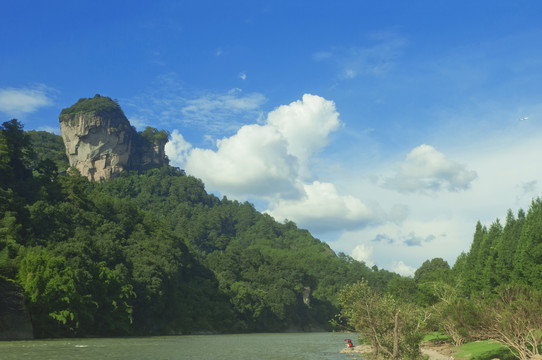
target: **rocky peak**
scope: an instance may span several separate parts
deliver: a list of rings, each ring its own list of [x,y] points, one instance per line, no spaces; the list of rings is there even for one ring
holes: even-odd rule
[[[92,98],[83,98],[69,108],[63,109],[59,117],[61,134],[66,148],[66,152],[71,166],[75,167],[85,176],[94,181],[99,181],[111,179],[125,170],[140,170],[163,165],[168,163],[164,150],[169,135],[166,131],[149,128],[139,134],[130,124],[117,102],[108,97],[97,95]]]

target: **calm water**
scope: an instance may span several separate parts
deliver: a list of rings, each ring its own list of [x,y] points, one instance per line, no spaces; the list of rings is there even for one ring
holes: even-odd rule
[[[57,360],[92,359],[128,359],[132,360],[155,359],[240,360],[273,359],[342,360],[353,359],[352,355],[339,353],[345,346],[344,339],[347,337],[343,334],[321,333],[291,333],[286,334],[253,334],[231,335],[204,335],[128,338],[68,339],[21,341],[0,341],[0,359],[38,359],[42,360],[51,359]]]

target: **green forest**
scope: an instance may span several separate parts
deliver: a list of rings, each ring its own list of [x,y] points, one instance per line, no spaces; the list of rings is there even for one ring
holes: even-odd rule
[[[337,312],[337,294],[344,285],[366,278],[375,287],[383,290],[391,278],[399,276],[384,270],[371,269],[343,254],[336,255],[328,246],[291,222],[279,223],[268,215],[259,213],[251,204],[221,199],[206,193],[203,182],[168,165],[144,172],[127,172],[109,182],[90,182],[68,167],[60,136],[38,131],[26,132],[17,120],[2,124],[0,141],[1,161],[0,274],[4,280],[16,281],[24,287],[36,337],[67,336],[159,334],[207,332],[232,332],[330,329],[329,319]]]
[[[251,203],[218,198],[206,192],[202,181],[168,165],[144,171],[123,172],[118,178],[104,182],[90,182],[69,166],[60,136],[40,131],[25,131],[20,121],[10,120],[0,126],[0,282],[20,283],[31,317],[35,337],[125,336],[130,335],[340,330],[355,331],[366,335],[363,340],[382,356],[392,358],[418,358],[423,334],[433,332],[443,333],[457,345],[470,341],[489,339],[496,341],[509,335],[522,343],[503,343],[515,357],[526,359],[542,350],[542,199],[534,199],[528,211],[509,212],[503,226],[499,219],[488,227],[478,223],[474,225],[471,249],[460,255],[452,267],[441,258],[429,259],[409,278],[375,267],[370,268],[343,253],[335,254],[328,245],[290,221],[281,223],[257,211]]]

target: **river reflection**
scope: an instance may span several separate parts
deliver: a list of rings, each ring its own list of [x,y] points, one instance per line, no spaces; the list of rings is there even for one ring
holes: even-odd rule
[[[77,339],[64,339],[21,341],[0,341],[0,359],[52,359],[56,360],[91,359],[128,359],[132,360],[155,359],[234,360],[275,359],[340,360],[357,358],[349,354],[338,353],[344,346],[344,335],[335,333],[288,333],[283,334],[198,335],[157,337]]]

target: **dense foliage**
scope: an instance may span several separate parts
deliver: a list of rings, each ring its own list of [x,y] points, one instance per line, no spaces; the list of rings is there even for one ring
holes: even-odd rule
[[[83,115],[98,118],[107,121],[109,129],[115,129],[119,131],[133,131],[137,137],[138,133],[131,126],[123,111],[119,105],[117,100],[114,100],[108,97],[97,94],[92,98],[81,98],[74,104],[68,108],[63,109],[59,116],[60,123],[66,123],[71,126],[75,126],[79,123],[80,115]]]
[[[376,288],[384,289],[390,280],[399,276],[383,270],[371,269],[343,254],[336,255],[329,247],[291,222],[279,223],[268,215],[257,212],[251,204],[217,198],[207,193],[201,181],[169,166],[142,172],[127,172],[109,182],[91,183],[72,168],[63,175],[58,173],[57,162],[47,158],[37,161],[32,150],[32,138],[16,120],[2,124],[0,135],[0,207],[0,276],[19,282],[24,288],[37,337],[177,333],[212,331],[221,332],[303,330],[329,327],[329,320],[337,311],[337,294],[342,287],[365,278]],[[55,148],[38,144],[44,153],[55,154]]]
[[[148,141],[153,144],[165,143],[167,142],[169,137],[169,133],[165,130],[159,130],[155,128],[149,127],[147,126],[144,131],[140,132],[139,134]]]
[[[31,130],[27,132],[30,137],[35,157],[31,167],[36,169],[40,161],[44,161],[47,159],[52,161],[60,173],[66,171],[69,165],[64,143],[61,137],[57,135],[44,131],[39,131]]]
[[[68,108],[62,109],[60,116],[61,118],[68,115],[79,113],[94,113],[100,116],[104,114],[112,114],[119,113],[124,116],[122,110],[117,101],[111,99],[111,98],[97,94],[92,98],[80,98],[75,104]]]

